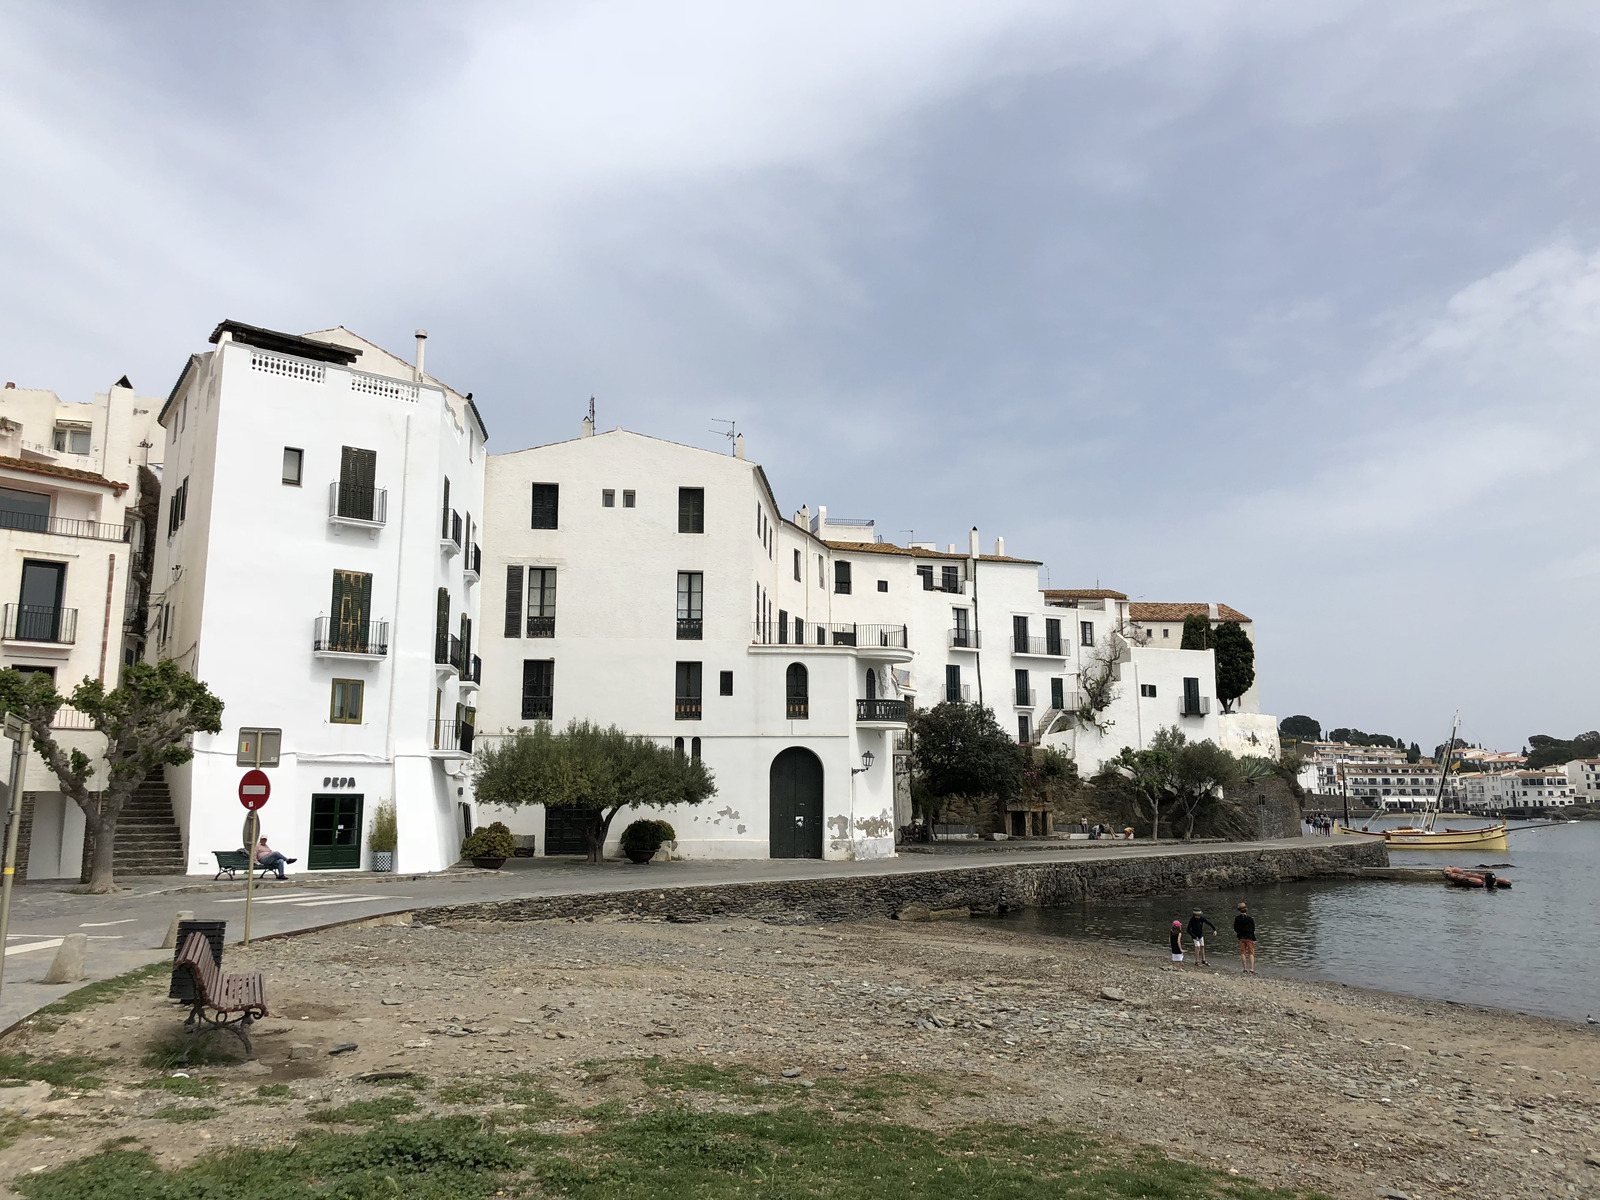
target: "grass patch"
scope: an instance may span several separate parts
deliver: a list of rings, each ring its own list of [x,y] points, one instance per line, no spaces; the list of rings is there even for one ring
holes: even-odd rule
[[[289,1085],[281,1083],[260,1085],[256,1089],[257,1096],[265,1098],[292,1098],[292,1091]]]
[[[656,1089],[692,1091],[788,1105],[798,1103],[808,1094],[812,1099],[824,1098],[843,1112],[882,1112],[888,1101],[913,1094],[940,1094],[950,1089],[931,1077],[893,1072],[876,1072],[866,1077],[830,1072],[810,1078],[813,1087],[804,1088],[772,1071],[764,1072],[744,1064],[721,1066],[706,1062],[666,1061],[656,1058],[628,1064],[592,1062],[584,1064],[592,1080],[600,1081],[622,1070],[635,1069],[643,1082]]]
[[[210,1120],[218,1115],[220,1110],[211,1106],[191,1106],[169,1105],[156,1110],[152,1115],[157,1119],[175,1123],[186,1123]]]
[[[95,982],[73,991],[36,1011],[33,1018],[72,1015],[95,1005],[116,1001],[152,980],[170,978],[172,965],[169,960],[161,960],[108,979]]]
[[[189,1077],[163,1076],[138,1083],[138,1088],[145,1090],[160,1090],[179,1096],[195,1098],[209,1096],[217,1090],[218,1085],[213,1081]]]
[[[479,1106],[503,1103],[523,1106],[513,1119],[523,1123],[537,1123],[572,1113],[572,1107],[559,1096],[541,1084],[537,1075],[517,1074],[511,1076],[488,1079],[469,1079],[446,1085],[438,1089],[434,1096],[440,1103]]]
[[[308,1114],[308,1119],[315,1122],[329,1124],[354,1124],[390,1121],[399,1116],[414,1113],[417,1109],[416,1100],[409,1096],[385,1096],[371,1100],[353,1101],[337,1108],[314,1110]]]
[[[179,1030],[174,1030],[152,1041],[142,1060],[144,1066],[162,1070],[170,1070],[181,1065],[231,1065],[241,1061],[241,1046],[235,1036],[217,1031],[201,1035],[190,1042],[188,1036]],[[189,1052],[185,1060],[186,1045]]]
[[[56,1087],[74,1090],[86,1090],[100,1086],[102,1080],[89,1072],[103,1065],[102,1061],[86,1057],[69,1055],[37,1060],[22,1053],[0,1053],[0,1079],[47,1082]]]

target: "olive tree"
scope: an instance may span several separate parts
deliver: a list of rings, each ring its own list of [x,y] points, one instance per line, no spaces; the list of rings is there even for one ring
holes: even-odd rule
[[[1012,799],[1020,790],[1024,764],[1021,749],[999,725],[988,706],[947,700],[931,708],[914,710],[911,719],[912,748],[910,757],[915,785],[931,827],[943,806],[951,797]]]
[[[186,763],[193,757],[191,739],[193,732],[220,733],[223,702],[173,660],[163,659],[154,665],[140,662],[125,667],[119,685],[109,690],[98,679],[84,678],[67,698],[58,694],[50,676],[38,672],[26,677],[12,667],[0,671],[0,706],[26,722],[32,747],[57,779],[61,790],[82,809],[93,848],[88,889],[92,894],[114,891],[113,865],[116,830],[123,807],[145,777],[156,769]],[[50,730],[57,711],[65,702],[84,715],[106,740],[104,755],[106,770],[101,790],[91,793],[88,785],[96,770],[82,749],[63,750]]]

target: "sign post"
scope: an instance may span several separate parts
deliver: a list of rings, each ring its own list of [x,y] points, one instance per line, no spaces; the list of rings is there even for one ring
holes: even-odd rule
[[[243,945],[248,946],[250,941],[253,895],[256,867],[256,851],[260,836],[260,823],[257,811],[268,801],[271,789],[269,777],[261,769],[252,769],[243,775],[238,789],[240,802],[247,811],[244,833],[247,850],[248,872]]]
[[[31,729],[17,714],[8,712],[4,718],[4,736],[12,741],[9,781],[3,880],[0,884],[0,988],[3,988],[4,948],[8,943],[9,919],[21,809],[21,792],[26,765],[27,741]]]

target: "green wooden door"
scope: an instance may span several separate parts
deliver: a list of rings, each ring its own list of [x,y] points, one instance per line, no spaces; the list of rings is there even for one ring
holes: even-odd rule
[[[311,870],[360,869],[363,796],[357,794],[314,794],[311,799],[311,825],[307,866]]]
[[[821,858],[823,854],[823,767],[815,754],[803,748],[792,747],[775,756],[769,773],[769,855],[774,858]]]

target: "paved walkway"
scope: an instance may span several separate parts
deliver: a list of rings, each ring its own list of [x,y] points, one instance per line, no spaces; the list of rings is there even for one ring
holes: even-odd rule
[[[932,853],[906,853],[895,858],[860,862],[799,860],[683,861],[636,866],[610,862],[595,866],[573,859],[512,859],[502,871],[456,869],[428,876],[390,876],[362,873],[305,876],[258,884],[252,911],[252,937],[284,934],[418,908],[536,896],[580,895],[601,892],[986,868],[1000,865],[1095,861],[1192,853],[1256,853],[1269,848],[1306,848],[1366,841],[1353,836],[1246,843],[1075,842],[1043,849],[1037,843]],[[214,883],[204,877],[134,877],[114,896],[76,894],[73,883],[34,882],[15,889],[0,1008],[0,1028],[5,1028],[81,984],[49,985],[39,982],[63,936],[83,932],[89,939],[87,973],[90,981],[108,978],[173,954],[157,947],[178,910],[193,911],[197,919],[226,919],[230,943],[243,939],[245,881]]]

